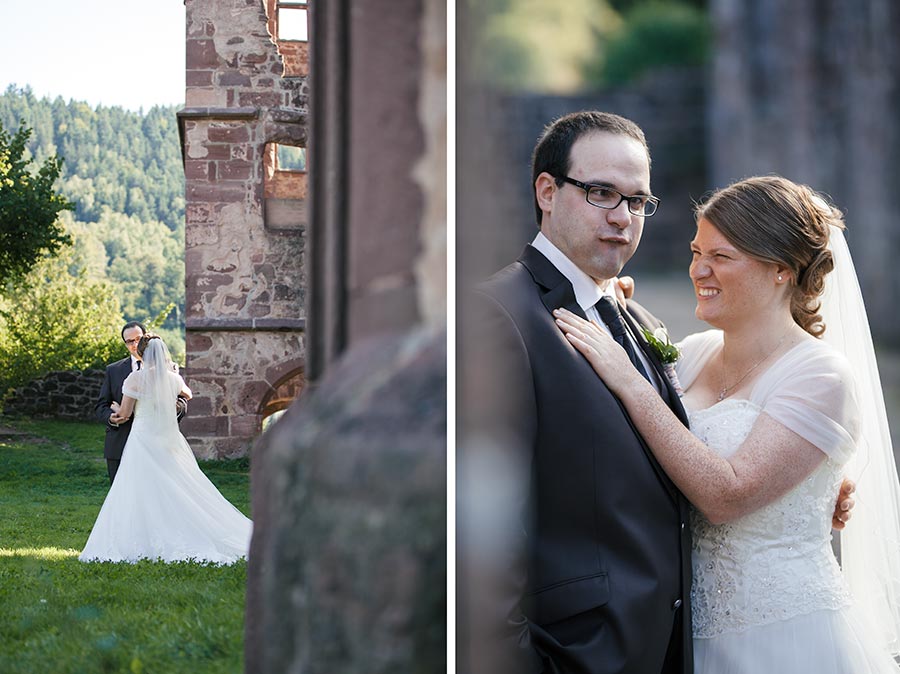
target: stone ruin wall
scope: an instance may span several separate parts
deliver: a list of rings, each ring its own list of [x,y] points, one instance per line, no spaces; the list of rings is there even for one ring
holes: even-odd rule
[[[719,187],[746,176],[777,173],[828,194],[845,215],[848,242],[854,258],[875,340],[884,345],[900,346],[900,314],[895,310],[900,294],[900,277],[894,272],[900,250],[900,230],[897,226],[896,192],[900,181],[900,166],[896,160],[900,147],[900,51],[894,46],[900,25],[900,4],[892,0],[863,0],[851,4],[829,0],[797,0],[787,3],[714,0],[708,4],[715,31],[708,103],[710,182]]]
[[[18,415],[35,418],[69,419],[83,421],[96,421],[94,409],[104,377],[104,371],[99,369],[90,369],[82,371],[63,371],[51,372],[42,377],[14,390],[1,404],[4,415]]]
[[[306,174],[277,174],[267,142],[306,147],[307,86],[306,44],[282,44],[283,57],[271,36],[274,31],[274,0],[238,0],[226,3],[209,0],[186,0],[186,106],[178,113],[186,178],[186,366],[183,374],[195,394],[182,428],[198,457],[232,457],[247,454],[266,414],[285,407],[303,386],[306,275],[304,270]]]

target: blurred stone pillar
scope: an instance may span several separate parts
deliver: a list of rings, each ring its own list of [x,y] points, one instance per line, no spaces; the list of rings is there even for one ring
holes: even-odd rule
[[[246,672],[265,673],[445,672],[446,640],[446,71],[445,4],[437,0],[333,0],[311,4],[310,232],[306,391],[254,448],[252,471],[254,534],[250,553],[246,624]]]
[[[900,343],[900,317],[894,309],[900,295],[900,280],[894,270],[900,247],[895,195],[900,185],[900,172],[896,159],[900,145],[900,51],[896,38],[900,25],[900,6],[892,0],[861,0],[852,4],[835,0],[798,0],[788,3],[771,0],[711,0],[710,8],[716,33],[710,97],[710,143],[711,181],[716,187],[753,174],[778,173],[827,193],[845,213],[849,237],[874,333],[883,340]]]

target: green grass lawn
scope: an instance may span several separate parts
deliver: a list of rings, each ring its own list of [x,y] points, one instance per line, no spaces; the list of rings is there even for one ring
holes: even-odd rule
[[[246,562],[224,567],[187,563],[82,563],[77,560],[109,487],[102,452],[103,428],[100,424],[50,421],[24,421],[1,419],[0,426],[28,432],[26,437],[0,437],[0,671],[4,674],[132,672],[136,674],[221,673],[242,671],[244,594],[246,578]],[[249,468],[246,461],[230,462],[201,462],[202,469],[232,503],[249,516]]]

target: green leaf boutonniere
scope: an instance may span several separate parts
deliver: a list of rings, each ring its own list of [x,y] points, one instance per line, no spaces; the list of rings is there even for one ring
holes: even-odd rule
[[[661,327],[652,332],[648,329],[643,327],[641,329],[643,335],[652,349],[658,356],[662,364],[664,373],[671,384],[674,390],[680,398],[683,394],[683,390],[678,379],[675,369],[675,363],[680,358],[681,354],[676,345],[672,343],[665,328]]]
[[[641,330],[643,335],[660,360],[664,364],[673,364],[679,359],[681,355],[679,350],[675,344],[671,343],[669,336],[665,328],[661,327],[652,332],[648,329],[642,326]]]

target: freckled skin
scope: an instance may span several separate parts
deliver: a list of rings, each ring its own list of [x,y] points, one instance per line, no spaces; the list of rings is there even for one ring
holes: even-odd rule
[[[778,313],[785,314],[781,320],[791,322],[789,310],[785,313],[787,284],[778,285],[770,281],[780,272],[775,264],[757,260],[739,251],[708,220],[700,219],[695,237],[691,244],[692,260],[689,271],[697,296],[698,303],[695,312],[696,317],[717,328],[736,332],[763,321],[779,321]],[[709,297],[701,297],[699,291],[703,287],[717,293]],[[782,270],[783,279],[789,273]]]
[[[569,340],[588,360],[604,381],[622,401],[641,434],[645,438],[665,471],[691,502],[713,523],[730,521],[776,501],[812,473],[826,457],[818,448],[764,413],[760,414],[748,436],[737,452],[727,459],[720,457],[682,425],[648,382],[633,367],[623,349],[594,324],[563,309],[556,312],[557,321]],[[853,505],[849,495],[853,488],[852,483],[843,485],[832,521],[844,526],[838,516],[848,519],[846,510]]]

